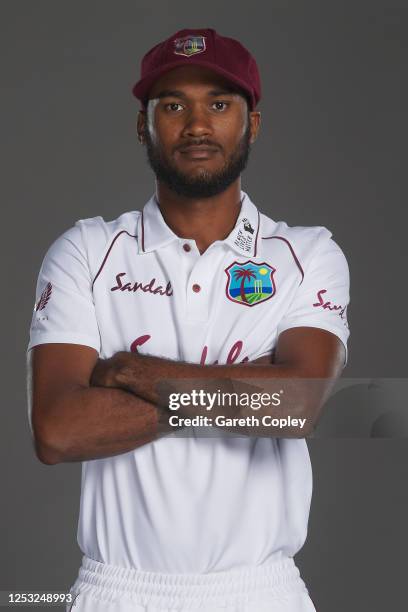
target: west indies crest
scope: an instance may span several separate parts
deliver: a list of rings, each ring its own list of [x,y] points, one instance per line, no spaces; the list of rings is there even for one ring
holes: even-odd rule
[[[188,57],[196,54],[204,52],[206,49],[205,37],[199,35],[197,36],[188,36],[181,38],[177,38],[174,42],[175,47],[174,54],[180,55]]]
[[[276,269],[266,263],[256,263],[249,261],[241,263],[235,261],[225,269],[227,275],[226,294],[231,301],[247,306],[252,307],[273,297],[276,291],[273,275]]]

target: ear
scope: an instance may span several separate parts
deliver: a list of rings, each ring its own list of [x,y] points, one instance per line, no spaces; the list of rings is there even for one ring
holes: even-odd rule
[[[261,113],[258,111],[253,111],[249,113],[250,127],[251,134],[250,141],[251,144],[255,142],[256,138],[257,138],[260,127],[261,117]]]
[[[144,144],[144,135],[146,123],[146,111],[144,110],[140,110],[138,111],[137,124],[137,129],[138,139],[140,143],[140,144]]]

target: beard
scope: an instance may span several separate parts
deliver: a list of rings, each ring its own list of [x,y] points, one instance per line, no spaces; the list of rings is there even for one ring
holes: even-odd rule
[[[220,170],[213,172],[205,170],[198,176],[190,176],[182,172],[167,158],[162,153],[161,148],[152,141],[149,131],[146,126],[144,134],[149,164],[156,176],[157,180],[163,183],[170,189],[179,195],[189,198],[209,198],[215,196],[224,191],[239,177],[246,167],[249,158],[250,148],[250,122],[248,121],[246,130],[235,149]]]

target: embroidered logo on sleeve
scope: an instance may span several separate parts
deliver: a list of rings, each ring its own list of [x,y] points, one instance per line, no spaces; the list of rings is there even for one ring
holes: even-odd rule
[[[322,297],[327,291],[326,289],[322,289],[317,292],[318,303],[313,303],[313,307],[321,307],[322,309],[336,312],[340,317],[346,327],[348,327],[347,316],[347,306],[343,306],[339,304],[335,304],[329,300],[325,301],[326,300]]]
[[[228,278],[226,288],[226,295],[231,301],[248,306],[254,306],[269,299],[274,296],[276,290],[273,276],[276,269],[264,262],[260,264],[249,261],[242,264],[235,261],[225,270]]]
[[[43,310],[45,308],[49,301],[52,293],[52,286],[51,282],[48,282],[39,299],[35,307],[35,311]]]

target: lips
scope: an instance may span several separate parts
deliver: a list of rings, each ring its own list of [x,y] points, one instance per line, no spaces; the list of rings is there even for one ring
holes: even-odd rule
[[[215,147],[206,145],[191,145],[189,146],[178,148],[178,152],[187,157],[197,159],[205,159],[210,157],[219,151],[219,149]]]

